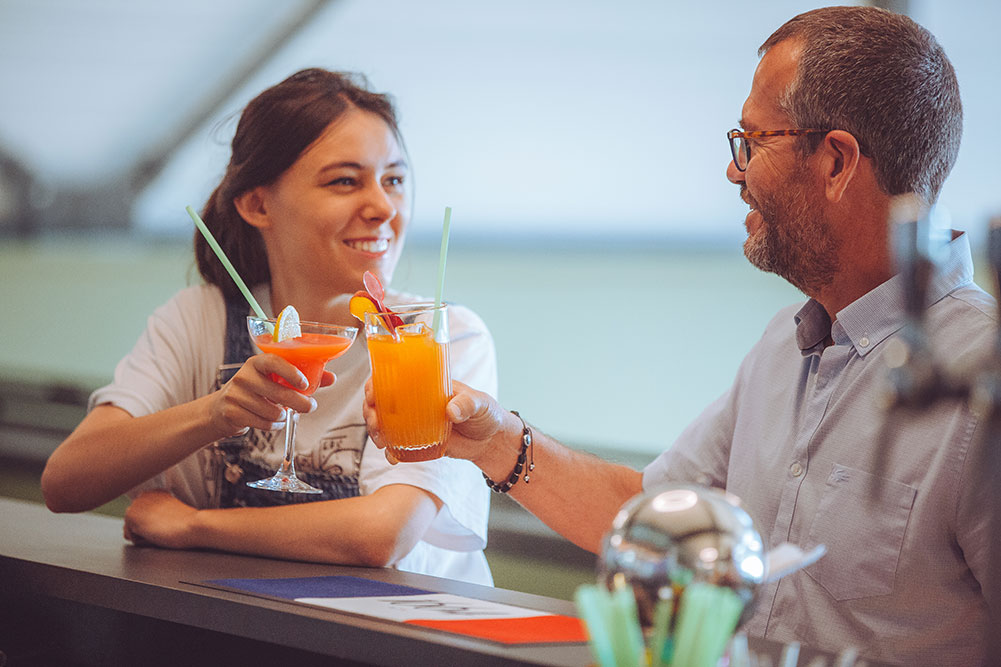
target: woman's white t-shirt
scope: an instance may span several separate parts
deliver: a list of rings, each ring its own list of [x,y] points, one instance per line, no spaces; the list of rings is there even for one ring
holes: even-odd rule
[[[335,384],[316,390],[317,411],[299,416],[296,432],[296,467],[357,476],[359,492],[364,496],[390,484],[406,484],[428,490],[443,502],[441,509],[415,548],[393,566],[399,569],[489,585],[493,580],[482,550],[486,544],[490,492],[477,468],[468,461],[446,458],[427,462],[390,465],[368,436],[362,413],[364,385],[371,371],[364,336],[360,334],[347,353],[326,365],[337,377]],[[134,348],[116,367],[113,383],[93,392],[89,405],[112,404],[139,418],[195,399],[213,391],[224,359],[227,310],[220,290],[208,285],[183,289],[153,313]],[[451,377],[494,396],[498,385],[493,340],[481,319],[466,307],[451,305],[449,311]],[[218,507],[220,476],[227,474],[216,447],[210,444],[133,491],[131,495],[153,488],[167,489],[180,500],[198,508]],[[258,453],[268,471],[277,469],[282,457],[281,437],[273,448]],[[389,294],[386,302],[393,304],[423,301],[411,295]],[[271,304],[267,285],[255,288],[254,295],[260,304]]]

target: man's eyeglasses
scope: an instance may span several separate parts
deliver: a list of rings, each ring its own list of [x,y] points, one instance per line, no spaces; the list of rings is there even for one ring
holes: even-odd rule
[[[742,131],[735,128],[727,132],[734,164],[740,172],[745,171],[751,156],[751,145],[748,139],[782,136],[795,136],[821,133],[826,134],[830,130],[814,129],[792,129],[776,130]]]

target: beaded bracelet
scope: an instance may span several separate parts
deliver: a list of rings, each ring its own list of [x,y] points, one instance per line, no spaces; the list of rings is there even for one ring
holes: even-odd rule
[[[511,410],[512,414],[518,417],[522,424],[522,443],[517,461],[511,474],[505,482],[497,484],[484,472],[483,477],[488,487],[498,493],[507,493],[517,482],[526,462],[526,452],[528,452],[528,470],[523,477],[526,484],[530,482],[529,472],[534,471],[534,452],[532,431],[517,411]]]

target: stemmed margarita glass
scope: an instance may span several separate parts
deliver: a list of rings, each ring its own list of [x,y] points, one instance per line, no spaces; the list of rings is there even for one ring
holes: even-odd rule
[[[309,383],[305,390],[294,388],[305,395],[312,395],[319,386],[325,364],[345,353],[356,337],[358,328],[305,321],[300,322],[301,335],[276,342],[274,334],[277,319],[267,319],[248,315],[247,322],[251,338],[262,352],[275,354],[295,365],[306,377]],[[296,477],[294,463],[294,447],[296,412],[290,408],[284,407],[286,420],[284,457],[280,467],[273,477],[247,483],[250,487],[294,493],[322,493],[322,491],[303,482]],[[292,387],[282,378],[272,374],[272,379],[286,386]]]

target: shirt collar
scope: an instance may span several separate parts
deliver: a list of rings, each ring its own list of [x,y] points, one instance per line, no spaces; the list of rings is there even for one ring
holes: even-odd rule
[[[815,300],[811,298],[799,310],[794,317],[796,325],[796,337],[797,343],[803,355],[807,356],[823,348],[825,341],[832,329],[830,317],[824,308]]]
[[[828,315],[819,303],[811,298],[795,316],[797,342],[804,356],[814,353],[829,334],[837,344],[852,344],[859,356],[864,356],[877,345],[903,326],[905,313],[903,288],[899,273],[839,311],[833,326]],[[956,289],[973,281],[973,264],[968,236],[960,231],[943,249],[928,285],[928,304],[934,304]]]

